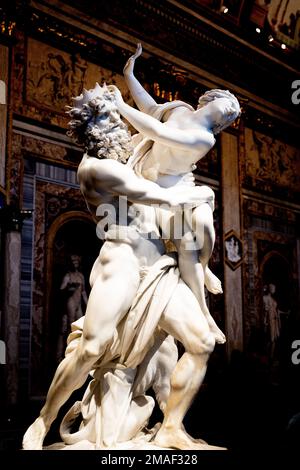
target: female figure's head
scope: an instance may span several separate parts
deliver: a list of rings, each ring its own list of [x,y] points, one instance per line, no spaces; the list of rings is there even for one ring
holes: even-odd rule
[[[227,90],[214,89],[206,92],[199,98],[197,110],[199,110],[199,115],[201,115],[201,111],[205,112],[205,115],[211,125],[211,129],[214,134],[217,134],[227,127],[240,115],[241,111],[239,103],[235,96]]]

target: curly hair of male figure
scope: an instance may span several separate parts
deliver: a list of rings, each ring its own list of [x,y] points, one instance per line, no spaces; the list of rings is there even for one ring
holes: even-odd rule
[[[125,163],[132,153],[131,136],[126,124],[122,121],[117,107],[115,103],[114,92],[113,87],[104,85],[101,88],[98,83],[93,89],[83,91],[81,95],[73,99],[74,103],[74,107],[68,107],[67,113],[72,118],[68,125],[69,129],[67,135],[72,138],[75,143],[84,147],[87,154],[100,159],[113,159]]]

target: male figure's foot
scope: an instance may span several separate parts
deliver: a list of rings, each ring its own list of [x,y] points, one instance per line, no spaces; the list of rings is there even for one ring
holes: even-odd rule
[[[205,285],[208,291],[214,294],[219,294],[223,293],[221,281],[217,278],[207,266],[204,273],[204,279]]]
[[[22,446],[24,450],[42,450],[43,446],[43,442],[46,435],[49,429],[46,425],[44,420],[42,417],[38,417],[34,422],[27,430],[23,438]]]
[[[215,446],[211,446],[204,441],[200,439],[194,439],[190,436],[182,429],[170,427],[163,426],[158,432],[154,440],[154,444],[160,447],[171,448],[182,450],[218,450],[223,449]]]

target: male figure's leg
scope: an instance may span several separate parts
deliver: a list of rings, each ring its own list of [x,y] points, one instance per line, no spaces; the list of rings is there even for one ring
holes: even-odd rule
[[[97,261],[97,276],[94,276],[92,288],[89,298],[86,312],[82,337],[79,346],[59,364],[48,392],[46,402],[37,419],[28,429],[23,438],[23,449],[41,449],[44,438],[61,407],[75,390],[83,385],[94,363],[101,357],[112,338],[116,326],[131,306],[139,284],[139,269],[138,262],[130,246],[125,244],[117,246],[110,245],[103,248]]]
[[[185,432],[182,423],[183,419],[193,400],[205,376],[209,355],[213,351],[215,343],[214,335],[210,331],[207,321],[200,309],[197,300],[189,288],[181,281],[178,285],[160,321],[160,327],[181,342],[185,348],[185,352],[178,362],[171,377],[171,391],[166,406],[164,414],[164,420],[160,429],[155,439],[155,443],[160,446],[181,449],[193,449],[202,448],[203,444],[198,443]]]

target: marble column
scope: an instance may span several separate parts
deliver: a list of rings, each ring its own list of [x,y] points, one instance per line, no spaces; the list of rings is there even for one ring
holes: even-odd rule
[[[241,237],[241,222],[240,191],[238,139],[237,135],[226,132],[222,132],[221,137],[222,186],[223,226],[223,244],[225,235],[233,230],[240,239]],[[225,315],[225,326],[227,341],[227,351],[229,358],[233,350],[243,350],[243,308],[242,285],[242,265],[234,269],[225,263],[225,256],[224,258],[224,293]]]
[[[9,68],[9,49],[7,46],[0,44],[0,186],[5,190],[5,175],[6,153],[7,129],[7,88]]]
[[[11,231],[6,233],[5,240],[4,278],[4,303],[3,307],[4,325],[4,338],[6,346],[6,363],[5,367],[6,371],[7,404],[16,404],[18,396],[18,380],[19,358],[19,331],[20,309],[20,284],[21,262],[21,233],[18,231]]]

